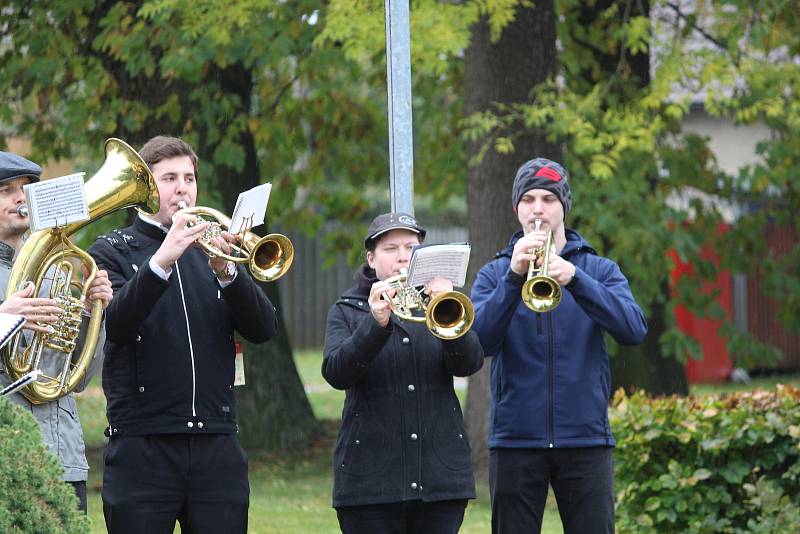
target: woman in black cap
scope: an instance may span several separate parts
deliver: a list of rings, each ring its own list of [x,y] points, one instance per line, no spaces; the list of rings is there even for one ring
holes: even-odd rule
[[[412,216],[401,213],[387,213],[374,218],[365,239],[366,261],[355,274],[356,286],[345,292],[328,312],[322,374],[332,386],[346,391],[342,422],[334,454],[334,476],[333,499],[342,533],[457,533],[462,522],[467,500],[475,497],[469,447],[459,403],[453,388],[453,376],[467,376],[479,371],[483,362],[483,352],[475,334],[470,332],[455,340],[442,340],[434,336],[423,323],[404,321],[393,315],[384,295],[393,296],[394,290],[384,281],[408,266],[412,249],[424,239],[425,231]],[[437,277],[428,284],[427,292],[432,296],[452,289],[452,282]]]

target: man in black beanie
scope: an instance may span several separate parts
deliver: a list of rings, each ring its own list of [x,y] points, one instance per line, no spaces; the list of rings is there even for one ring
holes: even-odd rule
[[[625,277],[614,262],[601,256],[575,231],[564,226],[572,204],[568,173],[559,163],[540,157],[524,163],[516,174],[512,190],[512,205],[521,227],[504,250],[480,270],[471,293],[476,315],[473,330],[478,334],[486,356],[494,356],[491,363],[492,420],[489,437],[493,533],[539,532],[549,485],[553,487],[565,534],[614,532],[614,502],[612,450],[615,444],[606,413],[612,387],[604,336],[607,331],[620,344],[639,344],[648,330],[643,314],[635,301]],[[549,310],[534,311],[523,303],[521,293],[532,260],[540,269],[543,258],[533,252],[545,245],[548,232],[552,232],[555,251],[549,255],[547,275],[561,288],[561,303]]]

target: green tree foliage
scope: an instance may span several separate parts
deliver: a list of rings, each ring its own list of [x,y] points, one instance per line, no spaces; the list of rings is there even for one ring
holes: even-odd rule
[[[776,390],[697,398],[673,397],[650,399],[640,392],[628,397],[620,390],[615,397],[610,414],[618,442],[615,458],[617,501],[617,526],[621,532],[651,533],[672,532],[696,533],[797,532],[800,524],[800,390],[779,385]]]
[[[800,288],[797,283],[800,246],[779,259],[767,252],[764,237],[771,223],[798,228],[797,162],[800,157],[795,132],[800,114],[798,48],[796,3],[790,2],[650,2],[651,17],[634,16],[641,2],[583,2],[564,0],[558,2],[563,16],[559,35],[563,45],[561,77],[537,88],[531,102],[495,113],[471,116],[470,136],[489,136],[489,148],[513,150],[515,132],[506,126],[522,121],[531,127],[543,128],[567,145],[567,166],[572,170],[576,199],[573,220],[602,251],[619,260],[631,280],[636,297],[649,313],[658,308],[670,310],[679,302],[701,315],[723,320],[730,347],[741,363],[767,362],[777,355],[774,350],[736,332],[711,293],[701,290],[703,282],[713,280],[721,270],[759,274],[762,288],[782,302],[780,317],[789,328],[798,329]],[[722,171],[704,139],[681,130],[681,120],[689,113],[692,97],[701,97],[706,113],[742,125],[762,121],[771,129],[771,137],[757,146],[761,162],[744,167],[734,177]],[[671,314],[666,314],[666,327],[660,335],[661,350],[680,359],[698,354],[697,346],[678,331]],[[682,277],[671,292],[667,288],[674,265],[669,252],[693,266],[695,276]],[[728,231],[721,231],[724,205],[739,215]],[[690,203],[679,205],[667,200],[690,191],[699,193]]]
[[[329,238],[333,250],[352,249],[352,235],[363,232],[363,222],[379,203],[388,204],[388,170],[385,64],[382,2],[353,3],[352,11],[318,0],[238,0],[221,5],[211,0],[153,0],[141,2],[67,0],[63,2],[5,2],[0,53],[0,124],[32,139],[34,158],[95,156],[104,138],[114,134],[135,146],[158,132],[184,135],[203,157],[201,203],[231,208],[238,192],[228,177],[249,168],[247,143],[253,143],[259,174],[251,180],[273,182],[270,216],[312,234],[334,220],[336,231]],[[443,32],[453,20],[446,9],[431,11],[424,30],[438,45],[425,54],[425,76],[415,76],[415,169],[418,193],[442,200],[455,193],[463,197],[463,148],[451,131],[460,110],[459,63],[439,54],[437,46],[446,46],[453,53],[466,46],[466,32],[456,41],[457,28]],[[336,29],[343,16],[359,23],[358,32],[379,44],[367,54],[357,53]]]
[[[88,518],[77,510],[78,502],[73,489],[62,481],[62,468],[56,457],[51,454],[43,444],[41,429],[30,413],[13,404],[4,397],[0,397],[0,492],[0,532],[11,534],[75,534],[89,531]]]

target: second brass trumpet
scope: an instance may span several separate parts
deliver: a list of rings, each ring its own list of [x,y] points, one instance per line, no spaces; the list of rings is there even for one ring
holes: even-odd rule
[[[555,252],[553,232],[548,230],[545,245],[533,251],[536,258],[530,262],[527,278],[522,290],[522,299],[526,306],[535,312],[545,312],[556,308],[560,303],[562,296],[561,286],[548,274],[548,264],[550,254]],[[541,219],[536,219],[534,231],[539,231],[541,224]],[[541,267],[536,268],[535,264],[538,258],[542,259]]]

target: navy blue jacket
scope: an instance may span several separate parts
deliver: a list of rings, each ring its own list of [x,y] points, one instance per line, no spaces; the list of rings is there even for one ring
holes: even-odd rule
[[[525,280],[509,268],[514,244],[523,235],[521,231],[512,236],[509,246],[481,269],[474,284],[471,297],[475,306],[476,318],[473,330],[478,334],[486,356],[493,356],[491,370],[492,420],[489,441],[489,448],[567,448],[616,445],[609,426],[607,409],[610,396],[611,380],[604,335],[607,331],[619,344],[640,344],[647,333],[646,321],[630,290],[627,280],[615,262],[601,256],[574,230],[566,230],[567,243],[560,256],[577,266],[573,280],[562,289],[563,295],[560,305],[550,312],[535,313],[521,301],[521,289]]]

